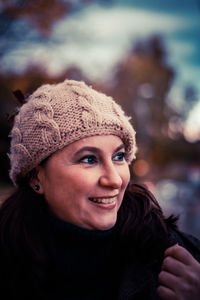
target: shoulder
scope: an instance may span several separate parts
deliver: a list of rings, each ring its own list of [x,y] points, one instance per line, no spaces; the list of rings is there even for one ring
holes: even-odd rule
[[[200,240],[193,236],[193,235],[183,232],[179,230],[170,230],[169,232],[171,240],[176,243],[188,250],[193,256],[196,260],[200,262]]]

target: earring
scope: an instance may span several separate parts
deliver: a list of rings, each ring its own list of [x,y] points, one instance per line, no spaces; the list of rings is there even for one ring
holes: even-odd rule
[[[38,191],[40,190],[40,185],[39,184],[35,184],[35,190]]]

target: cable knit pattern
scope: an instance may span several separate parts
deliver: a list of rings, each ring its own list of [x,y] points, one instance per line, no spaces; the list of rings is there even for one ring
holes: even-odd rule
[[[113,101],[113,99],[93,89],[82,82],[70,80],[66,80],[60,84],[51,85],[47,84],[42,86],[35,91],[21,108],[18,114],[15,118],[14,126],[11,132],[11,144],[9,157],[11,164],[10,177],[16,186],[20,178],[24,176],[44,159],[56,151],[82,138],[97,135],[107,135],[111,134],[119,136],[124,143],[127,153],[127,158],[129,163],[135,156],[136,149],[135,136],[135,132],[129,121],[129,119],[124,113],[119,105]]]

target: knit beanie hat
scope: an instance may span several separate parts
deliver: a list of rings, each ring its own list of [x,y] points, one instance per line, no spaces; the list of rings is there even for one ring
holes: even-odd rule
[[[120,106],[114,102],[112,98],[96,91],[82,82],[71,80],[65,80],[64,82],[53,85],[45,84],[40,87],[30,96],[25,104],[21,108],[15,118],[14,125],[11,134],[11,144],[9,157],[11,165],[10,173],[10,177],[15,185],[43,160],[56,151],[76,141],[86,137],[97,135],[115,135],[121,138],[125,146],[129,164],[135,156],[136,149],[135,138],[135,132],[129,121],[129,118],[125,116]]]

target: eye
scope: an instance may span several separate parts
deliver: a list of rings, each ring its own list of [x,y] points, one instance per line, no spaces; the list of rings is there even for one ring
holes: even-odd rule
[[[80,160],[81,163],[90,164],[91,165],[97,163],[97,158],[93,155],[89,155],[85,156],[82,158]]]
[[[125,152],[121,152],[117,153],[115,156],[114,154],[113,161],[123,161],[125,157]]]

